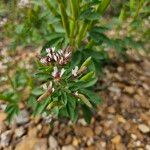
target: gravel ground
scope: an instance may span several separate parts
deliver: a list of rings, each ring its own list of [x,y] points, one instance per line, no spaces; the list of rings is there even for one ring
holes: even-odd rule
[[[97,113],[93,116],[92,121],[90,125],[86,124],[83,118],[80,118],[76,124],[72,124],[72,122],[65,120],[56,120],[52,123],[51,117],[41,117],[32,118],[29,112],[23,107],[19,116],[15,118],[15,120],[12,125],[8,125],[5,120],[7,115],[1,110],[6,106],[1,101],[0,108],[0,149],[9,150],[13,149],[18,150],[150,150],[150,59],[146,56],[136,59],[131,57],[128,62],[123,62],[119,61],[113,62],[113,65],[107,66],[104,70],[104,77],[97,83],[98,87],[107,87],[103,90],[97,89],[99,94],[103,99],[103,103],[99,106]]]

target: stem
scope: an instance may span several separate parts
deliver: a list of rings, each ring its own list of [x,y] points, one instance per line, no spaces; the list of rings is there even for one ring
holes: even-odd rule
[[[44,0],[44,1],[46,5],[55,17],[56,16],[58,15],[59,17],[59,14],[56,10],[51,4],[49,1],[50,0]]]
[[[61,12],[61,17],[63,26],[66,31],[68,38],[69,38],[70,29],[69,26],[69,19],[66,12],[65,7],[62,1],[63,0],[57,0],[58,4],[59,4],[59,8]]]

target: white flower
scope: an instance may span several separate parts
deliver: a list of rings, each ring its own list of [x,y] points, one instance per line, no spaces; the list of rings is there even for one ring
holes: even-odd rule
[[[52,88],[52,82],[50,81],[48,88]]]
[[[40,61],[40,62],[44,64],[47,63],[46,59],[45,58],[41,58]]]
[[[49,53],[51,52],[51,49],[50,48],[46,48],[46,52]]]
[[[43,89],[45,90],[50,89],[54,89],[52,87],[52,83],[51,80],[49,84],[48,87],[46,83],[42,85]]]
[[[52,92],[56,91],[54,90],[56,89],[52,88]]]
[[[49,56],[52,60],[52,55],[53,54],[49,53],[46,55]]]
[[[62,68],[60,73],[60,77],[62,77],[63,73],[64,75],[65,70],[66,69]]]
[[[53,71],[52,74],[53,77],[56,77],[58,72],[58,68],[55,66]]]
[[[42,85],[43,89],[45,90],[49,89],[48,88],[46,83]]]
[[[75,66],[74,70],[73,68],[72,71],[72,75],[76,77],[77,75],[78,70],[79,70],[78,66]]]
[[[64,54],[65,58],[67,58],[71,53],[72,52],[68,52]]]
[[[52,52],[55,52],[55,47],[53,47],[51,48]]]
[[[77,91],[74,93],[77,97],[79,95],[78,91]]]
[[[57,60],[57,56],[55,54],[53,57],[56,62]]]
[[[57,52],[61,55],[63,54],[63,51],[61,49]]]

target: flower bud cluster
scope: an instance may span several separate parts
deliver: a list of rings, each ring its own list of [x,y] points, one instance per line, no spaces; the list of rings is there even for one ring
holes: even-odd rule
[[[46,48],[47,56],[40,59],[41,63],[48,64],[55,62],[60,65],[64,65],[68,63],[71,57],[71,48],[69,47],[66,48],[61,50],[61,49],[56,51],[56,48],[54,47],[50,48],[47,48],[47,50]]]

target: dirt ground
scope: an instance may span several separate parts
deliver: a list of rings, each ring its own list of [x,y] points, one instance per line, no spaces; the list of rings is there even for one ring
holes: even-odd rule
[[[43,117],[32,118],[29,112],[22,106],[21,114],[17,117],[15,122],[11,125],[8,125],[5,120],[6,119],[6,115],[3,111],[5,104],[1,102],[0,105],[0,149],[9,150],[13,149],[18,150],[150,150],[150,58],[146,55],[135,55],[131,53],[129,55],[130,59],[126,62],[121,61],[113,59],[113,65],[109,65],[104,69],[104,73],[101,80],[97,83],[98,87],[105,87],[103,88],[97,89],[99,94],[103,99],[103,103],[99,106],[97,111],[93,117],[90,125],[86,124],[83,118],[80,118],[76,124],[72,124],[72,122],[67,120],[57,120],[53,121],[50,117],[45,117],[43,114]]]

